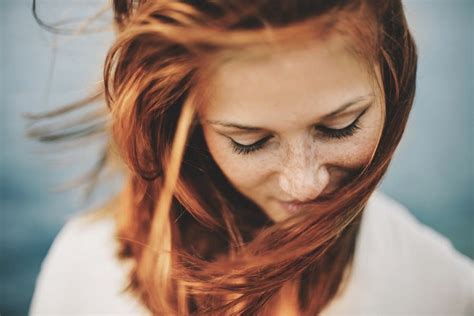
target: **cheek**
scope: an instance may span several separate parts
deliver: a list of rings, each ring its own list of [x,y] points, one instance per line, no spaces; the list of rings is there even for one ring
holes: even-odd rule
[[[376,146],[376,141],[367,139],[361,139],[361,140],[342,146],[336,150],[333,151],[334,156],[337,157],[336,162],[342,166],[351,169],[360,168],[368,164],[371,158]]]

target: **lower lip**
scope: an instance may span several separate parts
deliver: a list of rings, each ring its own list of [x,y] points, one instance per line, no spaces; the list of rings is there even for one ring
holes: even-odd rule
[[[322,197],[317,201],[305,203],[294,203],[288,202],[278,201],[279,203],[287,212],[288,213],[292,215],[297,213],[301,211],[305,208],[312,205],[313,206],[317,205],[319,202],[323,201],[327,198],[326,197]]]

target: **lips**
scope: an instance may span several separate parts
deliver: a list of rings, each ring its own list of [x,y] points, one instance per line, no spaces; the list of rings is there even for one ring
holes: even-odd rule
[[[293,214],[297,213],[298,212],[306,205],[308,205],[308,203],[301,203],[285,202],[279,201],[280,204],[288,213]]]
[[[302,202],[298,200],[284,201],[279,200],[280,202],[295,205],[301,205],[301,206],[314,204],[316,203],[323,202],[329,200],[331,195],[333,194],[335,190],[333,190],[333,191],[322,194],[315,199],[308,201]]]
[[[311,205],[315,205],[316,203],[320,202],[320,199],[318,199],[313,201],[307,202],[293,202],[279,201],[280,205],[285,209],[286,209],[288,213],[293,214],[294,214],[300,211],[304,208]]]
[[[306,207],[309,206],[317,204],[321,202],[326,201],[330,199],[330,193],[320,196],[319,197],[313,200],[305,202],[297,201],[298,200],[288,201],[284,201],[278,200],[279,204],[290,214],[294,214],[300,211]]]

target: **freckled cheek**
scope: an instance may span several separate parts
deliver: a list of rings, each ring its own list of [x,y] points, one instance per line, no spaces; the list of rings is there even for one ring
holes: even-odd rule
[[[362,143],[358,146],[351,145],[345,152],[346,154],[344,158],[345,162],[348,167],[360,167],[368,163],[371,157],[373,148],[372,146],[366,146],[369,144],[365,143]]]
[[[337,160],[343,165],[348,168],[354,168],[361,167],[369,163],[376,148],[378,139],[376,134],[369,130],[364,133],[362,133],[350,142],[348,142],[332,152],[338,157]]]

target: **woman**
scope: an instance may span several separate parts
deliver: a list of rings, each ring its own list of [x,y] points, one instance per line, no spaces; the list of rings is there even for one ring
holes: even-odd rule
[[[416,71],[416,48],[408,30],[400,1],[123,1],[113,1],[118,37],[107,57],[104,73],[104,93],[110,114],[108,129],[112,138],[108,156],[122,161],[127,178],[122,194],[108,205],[109,213],[94,221],[78,218],[63,228],[43,266],[32,307],[32,313],[81,313],[289,315],[406,314],[472,314],[472,263],[450,247],[449,243],[414,220],[402,206],[375,191],[402,136],[413,101]]]

